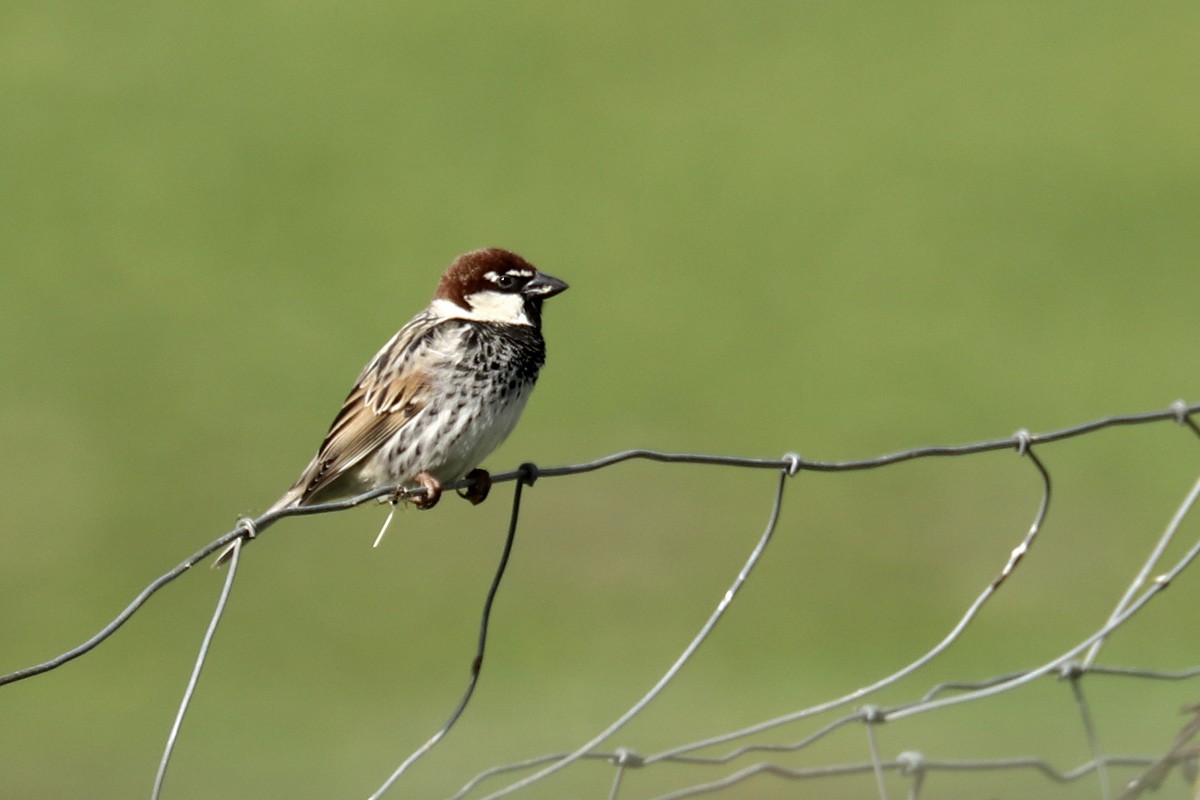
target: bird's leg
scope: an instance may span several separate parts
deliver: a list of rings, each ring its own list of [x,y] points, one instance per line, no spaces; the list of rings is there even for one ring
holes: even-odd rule
[[[473,483],[465,491],[459,490],[459,495],[465,499],[469,500],[473,505],[477,505],[485,501],[493,484],[489,472],[479,467],[470,471],[465,477]]]
[[[422,472],[414,476],[414,480],[424,491],[424,496],[414,497],[411,501],[419,510],[427,510],[435,506],[440,499],[442,492],[442,485],[434,476],[427,472]]]

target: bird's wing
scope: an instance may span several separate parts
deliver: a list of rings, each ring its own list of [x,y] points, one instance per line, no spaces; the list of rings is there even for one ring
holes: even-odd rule
[[[279,502],[284,505],[299,504],[327,488],[385,443],[424,408],[435,389],[430,368],[437,356],[443,334],[436,319],[421,314],[394,336],[365,368],[341,407],[316,455],[290,491]]]

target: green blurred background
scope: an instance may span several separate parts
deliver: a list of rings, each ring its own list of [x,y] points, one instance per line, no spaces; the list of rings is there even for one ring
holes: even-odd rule
[[[362,364],[431,295],[438,273],[458,252],[485,245],[511,247],[573,287],[546,307],[549,364],[520,428],[487,466],[573,463],[630,447],[835,460],[1047,429],[1200,397],[1196,352],[1200,199],[1200,6],[1194,3],[831,4],[249,3],[5,3],[0,34],[0,531],[0,672],[36,663],[89,637],[155,576],[272,500],[298,475]],[[281,524],[249,549],[168,779],[168,798],[365,796],[444,720],[465,682],[480,604],[503,537],[509,490],[477,509],[451,499],[429,514],[400,514],[379,551],[369,547],[385,513],[377,508]],[[768,473],[634,463],[587,476],[542,481],[530,492],[480,688],[458,729],[402,782],[395,797],[445,797],[482,768],[579,745],[625,709],[663,673],[713,607],[762,529],[775,479]],[[777,540],[715,636],[654,706],[610,743],[651,752],[827,700],[897,669],[938,641],[1001,565],[1030,522],[1039,497],[1036,472],[1011,452],[838,476],[802,475],[791,484]],[[1057,490],[1043,542],[966,638],[944,658],[877,702],[909,700],[940,680],[981,678],[1049,660],[1103,620],[1191,482],[1200,456],[1195,436],[1165,422],[1041,448]],[[223,575],[201,568],[167,588],[103,647],[54,673],[0,689],[0,795],[23,798],[144,797]],[[1016,694],[886,726],[878,733],[884,757],[914,749],[939,758],[1041,755],[1068,769],[1090,757],[1067,686],[1048,681]],[[1087,682],[1106,753],[1165,751],[1197,686],[1097,679]],[[1196,575],[1188,574],[1106,649],[1101,661],[1173,670],[1195,664]],[[1096,783],[1057,789],[1040,778],[995,774],[928,781],[925,796],[1096,797]],[[725,797],[872,797],[870,777],[798,785],[761,777]],[[862,729],[851,728],[779,763],[818,766],[868,758]],[[607,797],[610,769],[590,764],[542,786],[531,797]],[[731,768],[649,770],[628,777],[629,797],[718,778]],[[762,737],[779,743],[802,738],[816,723]]]

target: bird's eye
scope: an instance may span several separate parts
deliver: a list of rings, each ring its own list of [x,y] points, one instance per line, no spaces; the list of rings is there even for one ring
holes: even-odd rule
[[[514,276],[507,274],[500,274],[495,279],[495,283],[498,288],[502,290],[509,290],[515,288],[517,282]]]

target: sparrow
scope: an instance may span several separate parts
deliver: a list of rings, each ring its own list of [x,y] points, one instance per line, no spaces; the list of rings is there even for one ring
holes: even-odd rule
[[[462,254],[445,269],[431,303],[404,326],[380,350],[361,372],[317,451],[294,485],[268,511],[335,501],[387,486],[425,491],[410,502],[425,510],[437,504],[444,484],[469,477],[473,486],[462,496],[477,504],[487,497],[491,477],[477,466],[506,439],[517,423],[546,359],[541,326],[543,301],[568,289],[567,283],[543,272],[515,253],[492,247]],[[231,555],[230,549],[217,558],[218,565]]]

